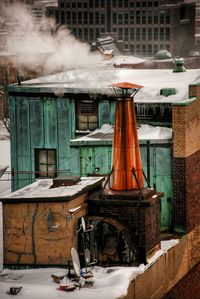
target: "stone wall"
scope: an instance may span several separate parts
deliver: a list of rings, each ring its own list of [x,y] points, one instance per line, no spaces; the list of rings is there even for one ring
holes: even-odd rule
[[[76,232],[78,228],[77,226],[78,218],[86,215],[85,194],[70,201],[62,202],[49,202],[27,203],[21,203],[3,204],[4,242],[4,264],[66,264],[67,260],[71,260],[70,252],[72,247],[77,245],[77,236]],[[48,229],[47,218],[49,213],[52,213],[54,219],[52,229]],[[81,205],[80,209],[73,213],[69,212],[70,209],[80,206]]]

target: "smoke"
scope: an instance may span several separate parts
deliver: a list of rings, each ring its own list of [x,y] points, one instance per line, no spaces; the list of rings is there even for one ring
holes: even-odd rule
[[[59,28],[56,25],[53,19],[43,18],[40,24],[36,23],[30,11],[24,6],[18,4],[6,8],[7,18],[13,22],[14,26],[9,30],[8,41],[8,48],[10,52],[17,53],[18,61],[19,65],[29,70],[36,70],[43,74],[47,74],[74,68],[81,68],[88,67],[91,62],[90,46],[88,44],[81,42],[75,38],[67,28],[63,26]]]

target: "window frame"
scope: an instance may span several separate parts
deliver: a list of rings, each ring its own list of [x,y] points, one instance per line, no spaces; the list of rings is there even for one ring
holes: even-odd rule
[[[35,148],[35,178],[41,179],[50,178],[55,178],[57,175],[57,152],[55,148]],[[48,155],[50,151],[54,153],[54,163],[49,163],[49,155]],[[42,151],[45,152],[46,162],[41,162],[40,159],[40,155]],[[46,166],[47,171],[43,173],[40,169],[41,166]],[[52,171],[50,170],[49,169],[50,166],[55,166],[55,170],[53,171],[54,175],[51,175]],[[46,173],[46,176],[45,174]]]
[[[76,130],[83,131],[88,131],[86,130],[92,131],[98,128],[98,106],[97,101],[93,100],[95,99],[86,98],[81,100],[76,101]],[[91,111],[83,111],[82,109],[82,105],[84,105],[84,102],[91,102],[93,105],[92,109],[94,109],[90,112]],[[81,123],[84,124],[86,124],[86,128],[85,130],[81,128]],[[81,121],[80,119],[81,117],[84,117],[88,120],[84,121]],[[96,121],[90,121],[91,117],[96,117]],[[94,127],[94,129],[90,129],[91,125],[90,127],[91,124],[95,124]]]

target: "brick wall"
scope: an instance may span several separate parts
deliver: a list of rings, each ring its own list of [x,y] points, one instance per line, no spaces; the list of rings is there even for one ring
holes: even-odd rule
[[[172,107],[172,114],[173,138],[173,151],[174,157],[187,157],[195,152],[200,149],[200,95],[200,91],[198,95],[198,100],[194,101],[186,106],[177,105]]]
[[[186,173],[186,159],[184,158],[174,158],[173,161],[173,179],[174,199],[173,222],[176,230],[179,231],[185,231],[186,229],[186,177],[185,179]]]
[[[123,201],[123,200],[117,200],[103,201],[95,202],[89,199],[88,206],[88,212],[89,216],[111,217],[116,220],[123,225],[123,227],[129,231],[133,242],[139,253],[138,259],[145,262],[147,253],[160,243],[160,204],[159,200],[156,200],[150,204],[138,206],[138,200]]]
[[[200,290],[200,268],[199,264],[200,260],[200,225],[193,230],[191,232],[180,239],[178,244],[171,248],[164,254],[161,256],[143,273],[135,278],[130,284],[127,295],[122,298],[124,299],[159,299],[163,298],[168,299],[177,299],[181,298],[188,299],[195,299],[199,298]]]
[[[194,298],[198,299],[200,295],[200,262],[190,270],[187,275],[180,280],[168,293],[165,297],[162,298],[167,299],[179,299],[182,295],[182,298],[187,299],[192,299],[190,298],[196,299]]]
[[[174,212],[173,216],[175,229],[178,231],[181,230],[188,232],[200,224],[200,219],[198,216],[200,212],[200,194],[199,190],[200,172],[200,86],[191,85],[189,89],[189,96],[197,96],[197,99],[189,102],[184,105],[174,105],[172,109],[173,141],[173,178],[174,200]]]

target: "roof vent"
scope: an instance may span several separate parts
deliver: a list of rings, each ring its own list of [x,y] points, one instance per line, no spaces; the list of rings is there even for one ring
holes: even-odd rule
[[[53,179],[53,186],[52,184],[51,188],[55,188],[64,186],[68,186],[75,185],[80,181],[80,177],[78,176],[59,176]]]
[[[175,95],[176,93],[176,89],[174,88],[163,88],[161,89],[160,90],[160,95],[167,97],[171,95]]]
[[[184,63],[184,59],[179,57],[175,57],[174,60],[174,66],[175,64],[173,72],[185,72],[186,70],[184,66],[183,65]]]

